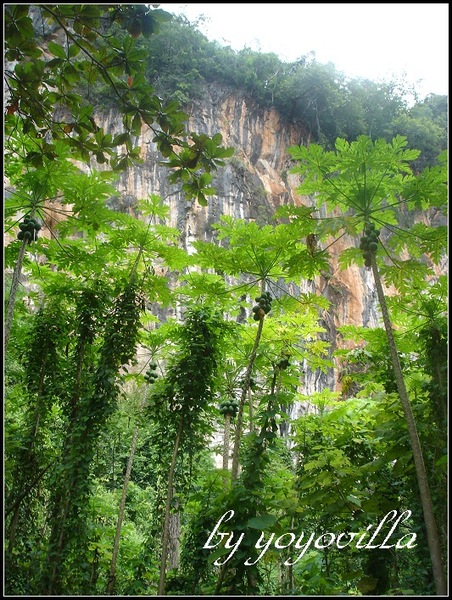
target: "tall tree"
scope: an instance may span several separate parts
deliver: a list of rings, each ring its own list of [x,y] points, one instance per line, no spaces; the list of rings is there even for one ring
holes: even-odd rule
[[[361,228],[362,235],[360,249],[348,249],[342,256],[343,265],[352,259],[372,270],[388,342],[394,376],[405,417],[416,470],[437,594],[445,594],[447,589],[439,537],[423,455],[409,396],[405,383],[381,276],[382,271],[388,283],[395,283],[393,271],[397,272],[398,280],[404,282],[404,287],[415,284],[416,279],[434,275],[434,271],[424,262],[413,260],[404,261],[390,254],[391,239],[386,236],[386,232],[399,239],[410,253],[418,254],[420,244],[432,261],[438,260],[438,244],[442,238],[442,248],[445,249],[445,228],[439,228],[433,237],[427,225],[416,224],[413,230],[401,228],[398,224],[397,213],[403,208],[413,211],[417,209],[426,210],[433,207],[445,210],[447,177],[444,165],[424,171],[418,178],[412,175],[409,163],[417,158],[419,151],[406,149],[406,138],[395,137],[390,144],[381,139],[374,142],[366,136],[362,136],[350,144],[341,139],[336,140],[336,151],[326,152],[315,144],[308,148],[292,147],[289,152],[297,162],[294,172],[302,175],[303,181],[299,188],[300,193],[313,195],[317,207],[324,203],[342,213],[338,218],[329,220],[321,226],[333,234],[341,229],[350,234],[357,235]],[[395,265],[388,268],[381,265],[377,252],[382,245]]]
[[[192,447],[203,445],[208,427],[210,408],[214,400],[217,372],[221,355],[221,342],[226,332],[227,327],[221,315],[207,306],[190,307],[186,312],[184,325],[179,332],[179,351],[171,360],[165,377],[151,394],[149,412],[158,423],[166,423],[166,427],[174,434],[168,472],[168,480],[162,530],[162,551],[158,592],[165,595],[165,585],[169,540],[170,516],[174,496],[176,463],[183,443]]]

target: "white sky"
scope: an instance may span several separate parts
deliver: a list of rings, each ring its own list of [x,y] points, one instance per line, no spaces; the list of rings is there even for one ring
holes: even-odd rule
[[[318,62],[325,64],[331,61],[339,71],[352,78],[361,77],[375,81],[397,79],[413,85],[421,98],[430,93],[448,95],[448,25],[449,3],[420,3],[322,4],[288,3],[256,4],[234,3],[230,4],[194,3],[187,4],[161,3],[159,8],[175,14],[184,14],[192,22],[202,15],[206,17],[205,22],[197,27],[210,39],[215,39],[222,44],[238,50],[245,47],[264,52],[275,52],[282,60],[291,62],[313,51]]]

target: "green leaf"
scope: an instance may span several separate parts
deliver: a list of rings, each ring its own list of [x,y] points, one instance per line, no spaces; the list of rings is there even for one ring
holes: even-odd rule
[[[119,134],[114,138],[112,142],[113,146],[117,146],[125,144],[130,138],[129,134],[126,132],[122,132],[124,133]]]
[[[436,466],[438,467],[444,465],[448,463],[448,455],[444,455],[438,459],[435,463]]]
[[[339,256],[338,261],[340,266],[343,271],[353,264],[359,264],[363,262],[362,257],[362,251],[357,248],[346,248]]]
[[[139,113],[137,113],[134,117],[132,123],[131,129],[133,134],[137,136],[141,135],[141,127],[142,123],[141,122],[141,118]]]
[[[202,192],[198,192],[197,196],[197,200],[199,204],[199,205],[204,207],[208,205],[208,201],[204,194]]]
[[[61,59],[65,59],[67,58],[67,54],[65,48],[60,45],[54,42],[50,41],[48,44],[48,48],[51,53],[55,56]]]
[[[79,54],[81,49],[80,49],[79,45],[75,44],[73,44],[69,46],[69,58],[73,58]]]
[[[360,508],[361,506],[361,500],[357,497],[352,495],[348,495],[346,498],[348,502],[349,502]]]
[[[222,556],[231,552],[231,548],[226,548],[222,545],[221,547],[214,550],[209,556],[207,560],[208,564],[213,564],[216,560]]]
[[[251,518],[247,523],[247,526],[253,529],[263,530],[267,529],[275,524],[277,520],[276,516],[269,514],[264,514],[259,516]]]

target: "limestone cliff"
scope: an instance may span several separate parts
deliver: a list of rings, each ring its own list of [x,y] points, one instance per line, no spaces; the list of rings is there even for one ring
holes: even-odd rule
[[[300,198],[295,191],[299,182],[297,177],[289,173],[292,163],[286,148],[292,145],[300,145],[309,142],[304,132],[297,128],[284,126],[275,111],[258,109],[252,99],[241,97],[217,86],[206,88],[202,103],[189,108],[189,129],[198,133],[214,134],[218,132],[222,133],[224,145],[235,147],[235,154],[216,175],[213,183],[217,193],[209,199],[208,207],[202,207],[193,201],[187,202],[176,186],[169,184],[167,179],[168,171],[158,163],[161,159],[152,140],[153,133],[144,127],[140,139],[144,164],[121,175],[117,198],[111,200],[115,208],[132,212],[136,200],[152,193],[160,195],[170,207],[170,225],[181,231],[181,244],[190,250],[192,240],[212,238],[212,225],[224,214],[247,220],[254,220],[260,224],[267,222],[278,206],[289,203],[310,204],[309,198]],[[350,240],[344,238],[331,248],[332,257],[330,274],[301,283],[300,290],[323,294],[331,303],[331,308],[323,314],[322,323],[326,330],[325,336],[331,341],[334,349],[337,338],[337,327],[346,323],[360,325],[375,326],[378,321],[375,292],[370,271],[354,266],[342,272],[338,267],[336,258]],[[338,384],[332,372],[320,381],[307,382],[311,391],[326,384],[333,390]],[[115,115],[112,111],[101,116],[102,124],[107,131],[115,132]]]

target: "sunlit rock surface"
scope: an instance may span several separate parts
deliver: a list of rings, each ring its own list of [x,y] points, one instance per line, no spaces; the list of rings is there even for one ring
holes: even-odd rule
[[[277,206],[288,204],[311,204],[311,199],[297,195],[298,177],[290,173],[292,161],[287,151],[289,146],[310,143],[304,131],[293,127],[283,126],[276,111],[258,109],[252,99],[239,96],[216,86],[206,87],[202,103],[188,108],[190,131],[211,135],[221,133],[224,145],[235,147],[234,156],[216,173],[213,183],[217,193],[209,198],[207,207],[201,207],[194,201],[187,201],[177,187],[167,181],[168,170],[159,163],[163,160],[152,141],[153,132],[144,126],[139,141],[144,165],[132,168],[121,175],[118,187],[118,197],[111,199],[112,207],[134,214],[136,200],[157,193],[170,208],[170,226],[178,228],[181,235],[181,245],[191,252],[194,239],[211,240],[213,233],[212,226],[223,214],[263,224],[270,222]],[[376,296],[370,271],[353,266],[343,271],[338,266],[338,257],[345,248],[356,241],[345,236],[330,248],[331,258],[330,272],[312,281],[301,281],[297,293],[309,291],[325,296],[330,302],[330,309],[324,312],[321,322],[325,329],[324,337],[336,347],[338,336],[337,327],[343,324],[377,326],[378,320]],[[335,373],[311,373],[307,364],[303,379],[306,394],[325,388],[339,389]],[[98,116],[99,123],[107,131],[115,133],[118,129],[115,112],[111,111]]]

